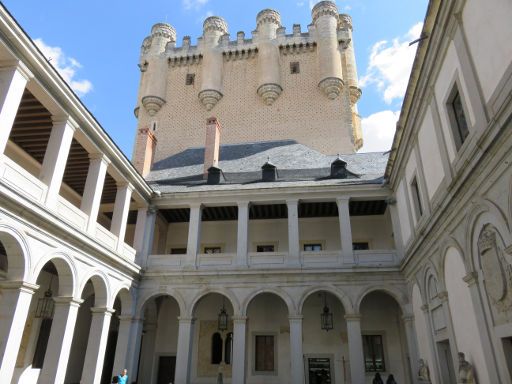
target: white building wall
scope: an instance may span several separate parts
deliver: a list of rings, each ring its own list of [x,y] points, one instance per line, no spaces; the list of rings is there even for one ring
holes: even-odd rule
[[[299,233],[301,244],[308,243],[320,243],[324,246],[323,250],[331,251],[340,250],[341,248],[339,224],[339,221],[337,217],[327,217],[323,218],[299,218]],[[302,245],[300,250],[303,250]]]
[[[352,216],[351,219],[352,234],[353,242],[357,242],[361,241],[369,243],[370,250],[374,249],[377,250],[390,250],[395,248],[394,242],[392,236],[393,230],[391,222],[389,210],[386,210],[386,213],[382,215],[360,216]]]
[[[276,219],[274,220],[249,220],[248,236],[249,252],[256,252],[256,244],[277,244],[276,252],[288,252],[288,224],[287,219]]]

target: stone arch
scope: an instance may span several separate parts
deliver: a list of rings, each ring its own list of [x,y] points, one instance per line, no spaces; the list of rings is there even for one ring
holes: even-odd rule
[[[425,267],[422,283],[418,285],[418,289],[422,295],[424,302],[430,302],[432,299],[432,288],[433,290],[432,284],[435,283],[435,289],[437,293],[444,289],[441,285],[439,275],[434,265],[429,262]],[[423,290],[421,289],[423,285]]]
[[[247,310],[251,302],[254,298],[260,294],[265,293],[270,293],[275,295],[282,299],[286,305],[288,310],[288,315],[296,315],[297,313],[295,304],[290,296],[283,290],[276,288],[262,288],[264,289],[257,290],[253,292],[248,296],[244,299],[241,309],[241,316],[247,316]]]
[[[58,296],[76,297],[77,291],[77,271],[72,257],[63,252],[58,252],[49,254],[40,259],[35,267],[33,275],[34,284],[35,283],[45,265],[49,262],[52,262],[57,270],[59,281],[59,289]]]
[[[86,275],[82,280],[77,293],[80,298],[83,292],[88,281],[90,280],[93,286],[95,295],[94,304],[95,307],[113,307],[113,301],[110,300],[110,287],[108,282],[108,278],[105,273],[99,270],[94,270]]]
[[[456,250],[460,256],[465,269],[465,274],[469,273],[472,269],[471,264],[468,257],[464,257],[465,253],[462,247],[457,240],[453,236],[449,236],[442,241],[441,252],[441,256],[440,265],[437,276],[438,277],[439,289],[446,290],[445,274],[446,274],[445,268],[446,264],[446,259],[448,252],[452,249]]]
[[[386,286],[380,285],[374,285],[376,286],[371,286],[366,289],[358,296],[354,309],[355,313],[360,313],[361,304],[365,297],[369,294],[376,291],[380,291],[385,293],[389,295],[394,298],[403,314],[404,315],[408,313],[408,300],[406,292],[401,291],[395,287]]]
[[[221,295],[225,297],[229,300],[231,304],[233,309],[233,313],[236,315],[240,313],[240,306],[238,300],[232,291],[224,288],[206,288],[197,294],[191,302],[188,308],[188,313],[187,311],[188,316],[193,317],[196,307],[200,300],[207,295],[212,293],[216,293]]]
[[[335,296],[339,300],[343,307],[346,314],[353,313],[353,306],[351,301],[349,297],[342,291],[333,286],[329,286],[315,286],[307,289],[302,295],[299,301],[297,306],[297,310],[298,314],[302,314],[305,301],[313,294],[317,292],[324,291],[330,293]]]
[[[135,301],[133,296],[133,292],[128,285],[123,285],[114,290],[112,295],[110,301],[114,305],[116,298],[119,298],[121,305],[121,313],[118,315],[133,315]]]
[[[30,279],[29,274],[31,261],[28,243],[27,242],[23,234],[18,230],[4,224],[0,224],[0,239],[6,252],[6,276],[8,280],[15,281],[26,281]]]
[[[180,312],[180,316],[184,316],[187,312],[187,308],[183,299],[183,298],[176,290],[168,290],[160,292],[151,292],[143,296],[138,300],[136,309],[135,314],[141,318],[144,318],[144,311],[147,305],[154,299],[160,296],[169,296],[177,302]]]

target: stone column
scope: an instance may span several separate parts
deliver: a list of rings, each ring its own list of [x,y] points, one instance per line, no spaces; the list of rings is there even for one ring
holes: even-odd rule
[[[130,204],[133,187],[130,183],[124,182],[126,183],[119,183],[117,186],[117,191],[115,200],[114,207],[113,215],[111,225],[111,232],[118,238],[117,247],[117,251],[121,252],[124,244],[125,232],[126,234],[127,221],[130,208]]]
[[[245,383],[246,345],[246,327],[247,317],[243,316],[233,316],[233,342],[232,365],[232,383],[244,384]]]
[[[96,226],[99,209],[106,172],[109,162],[109,161],[103,153],[89,154],[90,163],[87,177],[81,204],[81,210],[88,215],[87,232],[94,234]]]
[[[291,374],[291,383],[295,383],[300,384],[304,383],[304,367],[303,354],[302,325],[303,315],[289,315],[290,333],[290,352]]]
[[[76,124],[67,118],[63,119],[52,118],[53,122],[53,126],[44,158],[40,174],[40,178],[48,187],[46,198],[46,206],[53,207],[57,202],[61,186],[74,133],[76,129]]]
[[[389,207],[393,230],[393,235],[396,252],[396,256],[397,256],[395,261],[398,263],[403,259],[404,255],[404,245],[403,243],[399,217],[398,212],[396,200],[395,198],[392,198],[394,202],[388,200],[388,205]]]
[[[154,231],[156,222],[156,209],[152,206],[145,208],[139,208],[137,216],[137,220],[134,239],[134,248],[137,252],[136,259],[136,263],[140,265],[143,269],[147,267],[147,256],[151,253],[152,249],[151,249],[153,242]]]
[[[109,330],[112,314],[115,310],[108,308],[98,308],[95,307],[91,308],[92,316],[88,341],[82,374],[80,384],[99,384],[101,379]]]
[[[4,153],[12,128],[26,85],[29,80],[33,76],[26,66],[20,62],[10,62],[0,70],[0,155]],[[0,62],[0,65],[5,64]]]
[[[65,379],[72,341],[79,307],[83,300],[76,299],[71,297],[54,297],[55,304],[53,320],[43,366],[40,373],[38,384],[63,384]]]
[[[249,202],[238,202],[238,217],[237,240],[237,260],[236,264],[239,266],[248,266],[248,235],[249,213]]]
[[[352,235],[350,218],[349,207],[349,197],[343,197],[336,200],[338,208],[340,231],[340,236],[342,252],[342,258],[343,264],[355,264],[354,251],[353,253]]]
[[[187,260],[185,261],[185,265],[191,267],[189,266],[197,267],[197,255],[199,251],[200,244],[201,238],[201,217],[202,213],[201,204],[195,205],[190,205],[190,215],[188,236],[187,249]]]
[[[360,323],[361,316],[358,314],[347,314],[345,317],[347,325],[348,342],[350,363],[351,381],[354,384],[365,384],[365,373],[364,358],[362,338]]]
[[[179,322],[178,339],[176,362],[175,384],[188,384],[191,359],[192,343],[192,333],[194,321],[194,318],[178,317]]]
[[[286,200],[288,215],[288,247],[289,249],[287,263],[289,266],[293,266],[300,267],[301,263],[300,241],[299,236],[299,229],[298,208],[299,200]]]
[[[122,315],[118,317],[120,321],[113,368],[112,376],[120,373],[123,369],[127,368],[129,376],[133,379],[137,377],[138,362],[143,324],[143,320],[129,316],[124,316]]]
[[[404,328],[405,328],[406,338],[408,348],[408,352],[410,363],[410,367],[414,384],[418,383],[418,377],[417,373],[419,368],[418,364],[419,360],[419,356],[416,336],[416,332],[414,326],[414,315],[411,314],[403,316]]]
[[[0,312],[0,383],[10,383],[12,378],[17,358],[32,297],[34,293],[39,287],[25,282],[2,282],[0,286],[1,291]]]

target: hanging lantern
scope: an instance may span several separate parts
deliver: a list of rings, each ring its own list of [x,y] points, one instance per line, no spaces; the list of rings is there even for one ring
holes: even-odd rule
[[[52,319],[54,314],[54,305],[53,294],[51,289],[51,285],[53,277],[52,276],[48,290],[44,293],[44,297],[40,298],[37,304],[35,316],[36,318],[47,319]]]
[[[228,328],[228,319],[229,317],[225,309],[224,302],[224,298],[223,300],[223,304],[221,310],[218,315],[218,330],[221,331],[226,331]]]
[[[333,328],[333,315],[330,311],[329,307],[327,306],[327,302],[326,295],[324,292],[324,306],[323,311],[321,314],[321,329],[327,331],[332,330]]]

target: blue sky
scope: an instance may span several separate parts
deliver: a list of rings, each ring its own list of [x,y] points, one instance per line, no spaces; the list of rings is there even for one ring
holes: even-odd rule
[[[220,15],[227,21],[232,40],[243,29],[248,37],[255,28],[256,13],[265,8],[273,8],[280,12],[283,24],[290,34],[293,23],[300,23],[304,32],[311,21],[311,8],[317,0],[154,0],[150,1],[118,0],[3,0],[4,4],[30,36],[52,60],[86,105],[123,151],[131,158],[136,121],[133,115],[140,74],[137,64],[142,40],[148,35],[153,24],[162,21],[172,24],[177,30],[179,46],[184,35],[191,35],[193,43],[202,32],[202,22],[208,15]],[[363,121],[364,146],[362,151],[388,150],[390,145],[416,47],[408,47],[408,43],[419,36],[428,1],[424,0],[336,0],[339,10],[352,16],[358,72],[363,95],[358,105]]]

